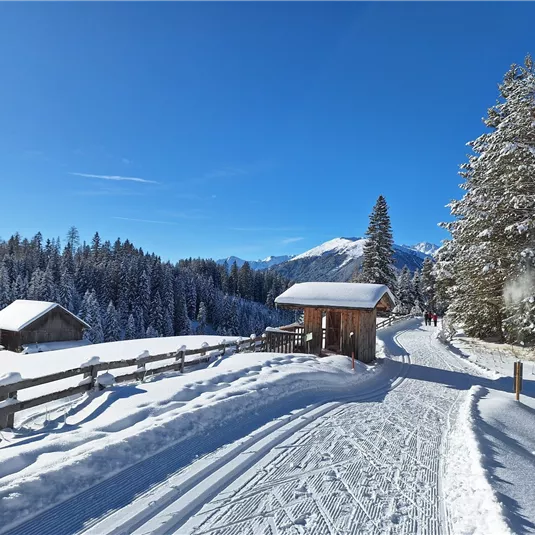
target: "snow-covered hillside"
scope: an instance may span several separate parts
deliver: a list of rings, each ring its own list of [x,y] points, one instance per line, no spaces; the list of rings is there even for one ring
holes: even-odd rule
[[[440,247],[435,244],[427,242],[421,242],[414,245],[405,245],[404,247],[424,254],[428,256],[433,256]]]
[[[366,239],[359,237],[338,237],[323,243],[313,248],[295,256],[270,256],[262,260],[247,261],[252,269],[261,270],[272,268],[289,278],[298,282],[313,281],[329,281],[344,282],[350,280],[355,268],[361,264],[363,256],[363,249]],[[401,270],[405,264],[413,271],[422,267],[423,261],[428,256],[433,256],[440,246],[425,241],[412,246],[402,245],[394,245],[394,260],[396,269]],[[227,262],[229,268],[235,261],[239,269],[247,260],[234,256],[223,259],[217,260],[218,265]]]
[[[286,262],[276,265],[273,269],[289,279],[299,282],[312,281],[326,281],[345,282],[350,280],[356,268],[361,266],[363,258],[363,250],[366,238],[338,237],[324,243],[292,258]],[[406,264],[412,272],[422,267],[426,255],[422,253],[403,246],[394,245],[394,264],[396,269],[401,270]]]
[[[235,261],[238,268],[239,268],[247,261],[253,270],[263,270],[268,269],[274,266],[289,260],[294,257],[287,255],[283,255],[281,256],[269,256],[265,259],[252,261],[253,260],[245,260],[241,258],[235,256],[231,256],[225,259],[216,260],[217,264],[222,265],[226,262],[230,268]]]

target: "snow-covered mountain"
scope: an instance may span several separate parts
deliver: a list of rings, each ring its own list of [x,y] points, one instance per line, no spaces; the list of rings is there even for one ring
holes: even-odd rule
[[[262,270],[271,268],[288,278],[297,282],[314,281],[349,281],[357,267],[361,265],[363,257],[363,250],[366,239],[359,237],[337,237],[296,256],[270,256],[263,260],[249,261],[251,268],[257,270]],[[426,257],[431,255],[423,251],[434,251],[439,247],[428,243],[421,243],[413,246],[394,245],[394,265],[400,271],[406,264],[412,272],[421,268]],[[246,260],[234,256],[216,261],[220,265],[226,261],[230,267],[234,261],[240,268]]]
[[[421,242],[414,245],[409,246],[405,245],[404,247],[417,251],[425,255],[429,256],[433,256],[439,248],[441,246],[427,242]]]
[[[324,243],[273,267],[273,269],[290,279],[298,282],[309,281],[349,281],[357,267],[361,265],[363,258],[363,250],[366,238],[340,237],[328,241]],[[399,271],[406,264],[411,271],[421,268],[426,255],[420,252],[404,246],[394,245],[394,265]]]
[[[262,260],[248,261],[250,266],[254,270],[263,270],[268,269],[279,264],[287,261],[293,258],[292,256],[286,255],[280,256],[270,256]],[[230,256],[229,258],[217,260],[217,263],[223,265],[226,261],[229,267],[235,262],[236,262],[238,269],[247,261],[235,256]]]

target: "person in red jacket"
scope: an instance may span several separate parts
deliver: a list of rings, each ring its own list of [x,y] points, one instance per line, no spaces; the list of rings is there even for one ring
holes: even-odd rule
[[[437,325],[437,323],[438,317],[436,313],[433,313],[432,317],[435,328]]]

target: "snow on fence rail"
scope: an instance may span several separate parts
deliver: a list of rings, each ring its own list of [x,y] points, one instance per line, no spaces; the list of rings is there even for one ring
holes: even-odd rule
[[[0,381],[0,429],[14,426],[14,413],[57,400],[103,387],[103,383],[99,381],[98,372],[137,366],[136,371],[114,377],[114,382],[119,383],[134,380],[141,380],[152,375],[172,371],[184,372],[184,368],[208,362],[215,356],[213,352],[217,352],[223,356],[228,349],[233,348],[235,352],[264,350],[265,337],[250,336],[252,337],[229,342],[225,342],[212,346],[204,345],[200,348],[188,350],[183,346],[173,353],[150,355],[145,351],[135,358],[104,362],[100,362],[98,358],[94,358],[79,367],[39,377],[19,380],[19,377],[7,376],[4,381]],[[36,386],[74,377],[83,375],[84,379],[76,386],[30,399],[20,401],[16,398],[18,391]],[[174,358],[174,362],[157,368],[145,369],[146,364]],[[199,355],[197,359],[186,361],[186,356]],[[106,384],[109,384],[109,377],[107,377]]]

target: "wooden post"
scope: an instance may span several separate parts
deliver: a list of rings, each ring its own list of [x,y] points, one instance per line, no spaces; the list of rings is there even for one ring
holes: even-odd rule
[[[0,417],[0,430],[6,428],[14,428],[14,413],[10,413]],[[0,402],[5,401],[11,399],[17,399],[17,392],[12,392],[5,396],[0,396]]]
[[[90,369],[90,374],[91,380],[90,384],[91,386],[90,390],[94,389],[96,387],[97,381],[98,369],[96,365],[92,365]]]
[[[354,346],[355,348],[354,339],[354,331],[350,332],[350,338],[352,346],[352,370],[356,369],[355,368],[355,351]]]
[[[518,402],[519,400],[519,396],[522,389],[523,369],[523,363],[520,361],[516,361],[514,364],[514,379],[515,397]]]

